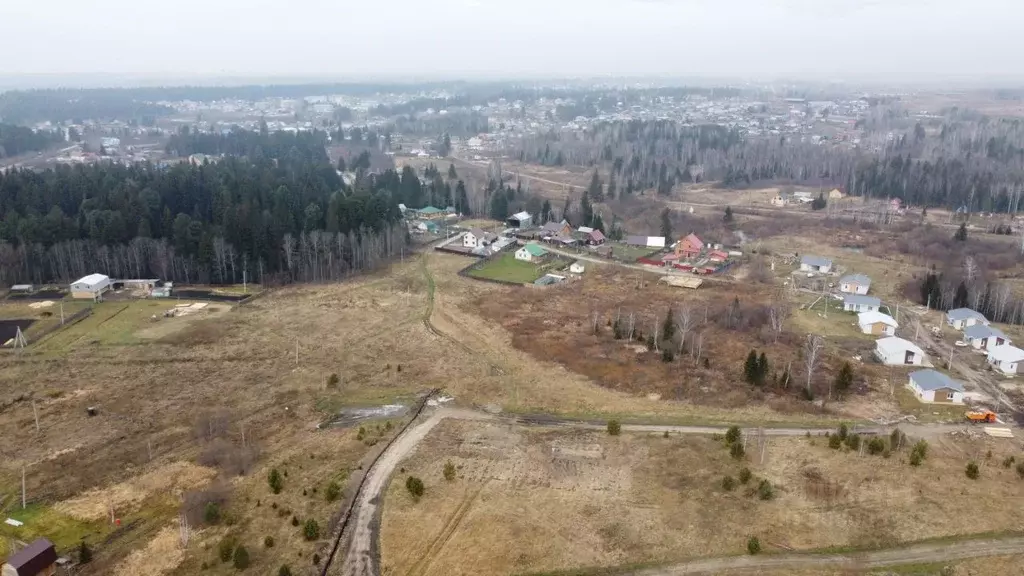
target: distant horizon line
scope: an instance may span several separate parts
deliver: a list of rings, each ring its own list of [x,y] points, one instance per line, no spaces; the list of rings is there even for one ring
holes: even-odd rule
[[[575,83],[642,82],[663,83],[667,86],[729,87],[786,86],[821,87],[846,85],[853,88],[989,90],[1024,88],[1024,74],[992,76],[951,75],[941,78],[910,80],[852,78],[774,77],[759,77],[662,74],[630,75],[599,74],[589,75],[504,75],[458,74],[302,75],[277,74],[259,75],[109,73],[99,72],[60,73],[56,72],[24,73],[0,73],[0,92],[20,90],[49,89],[116,89],[201,87],[292,86],[323,84],[342,84],[361,85],[381,83],[413,86],[418,84],[533,83]]]

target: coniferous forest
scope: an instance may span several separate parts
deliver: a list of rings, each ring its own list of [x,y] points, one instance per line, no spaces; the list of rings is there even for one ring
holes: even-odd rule
[[[0,284],[66,282],[95,271],[115,277],[149,277],[188,283],[240,283],[244,272],[250,282],[318,281],[341,278],[355,271],[369,268],[401,251],[408,238],[397,204],[409,198],[411,207],[422,203],[423,189],[415,173],[400,175],[390,170],[378,175],[363,176],[352,186],[346,186],[330,163],[323,146],[324,133],[259,133],[236,131],[215,147],[239,154],[196,165],[185,163],[170,166],[101,164],[86,166],[60,166],[43,171],[15,170],[0,174]],[[177,138],[182,148],[198,147],[187,133]]]

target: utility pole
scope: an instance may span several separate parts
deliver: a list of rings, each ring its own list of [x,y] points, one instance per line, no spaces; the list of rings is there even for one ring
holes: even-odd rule
[[[295,349],[295,363],[297,367],[299,363],[299,344],[297,339],[296,338]]]
[[[26,473],[24,465],[22,468],[22,509],[24,510],[26,507]]]
[[[949,359],[947,365],[947,370],[952,370],[952,359],[955,348],[955,346],[951,346],[950,351]]]
[[[40,431],[39,420],[36,402],[33,398],[32,403],[33,414],[34,416],[36,433],[38,434]]]
[[[64,310],[63,303],[63,299],[62,301],[61,299],[60,304],[61,325],[62,326],[63,326],[65,322]]]

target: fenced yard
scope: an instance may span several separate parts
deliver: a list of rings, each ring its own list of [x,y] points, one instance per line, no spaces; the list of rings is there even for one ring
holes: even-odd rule
[[[549,255],[539,262],[528,262],[517,260],[512,252],[506,252],[483,262],[477,267],[471,269],[467,272],[470,277],[503,282],[523,284],[532,283],[548,272],[560,269],[567,265],[568,261]]]

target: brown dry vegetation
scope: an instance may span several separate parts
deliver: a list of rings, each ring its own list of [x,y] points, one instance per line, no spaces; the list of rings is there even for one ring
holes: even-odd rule
[[[1023,483],[1014,472],[998,464],[1013,449],[1004,442],[943,440],[933,442],[925,463],[917,469],[906,463],[906,450],[885,458],[829,449],[823,437],[772,439],[766,444],[764,464],[760,464],[757,438],[748,438],[745,462],[733,461],[722,441],[700,436],[611,436],[598,432],[512,428],[506,425],[446,421],[437,427],[403,465],[406,473],[424,479],[427,494],[417,502],[404,489],[405,474],[397,474],[388,491],[382,525],[382,563],[385,574],[505,574],[636,563],[666,563],[695,557],[743,554],[748,536],[757,535],[766,549],[889,546],[942,536],[1021,530],[1024,524],[1008,501],[1015,501]],[[729,492],[722,489],[722,476],[736,476],[742,466],[749,466],[756,479]],[[775,499],[765,502],[751,494],[762,477],[775,486]],[[965,478],[964,465],[971,458],[982,464],[981,479],[974,481]],[[449,459],[459,468],[456,480],[450,483],[442,478],[442,465]]]
[[[278,518],[272,500],[302,519],[316,517],[326,535],[330,517],[341,503],[327,503],[323,490],[330,480],[343,481],[370,447],[355,439],[355,430],[315,430],[315,425],[340,406],[392,401],[440,382],[436,351],[416,345],[429,335],[420,321],[425,301],[425,283],[420,269],[410,264],[407,273],[370,278],[342,285],[285,289],[222,316],[193,322],[178,333],[140,344],[75,345],[59,356],[43,351],[0,356],[0,435],[6,439],[0,460],[0,507],[13,510],[23,465],[26,469],[29,501],[52,509],[70,528],[54,536],[64,552],[84,535],[98,552],[91,571],[106,574],[132,550],[146,545],[176,517],[186,490],[203,490],[201,486],[146,481],[202,461],[219,470],[229,484],[229,496],[222,516],[234,524],[228,531],[246,543],[255,565],[276,560],[284,552],[303,556],[294,565],[306,565],[317,542],[305,543],[287,518]],[[94,517],[107,504],[97,500],[114,500],[123,527],[73,522],[73,516]],[[283,494],[268,499],[267,472],[273,465],[290,471]],[[180,573],[193,573],[215,553],[192,545]],[[279,544],[272,554],[261,549],[264,535],[274,535]],[[325,388],[326,377],[335,372],[342,380],[336,390]],[[34,433],[32,399],[39,411],[41,433]],[[97,406],[98,416],[87,416],[88,406]],[[296,342],[299,348],[299,365],[295,363]],[[117,329],[131,334],[127,324]],[[216,427],[206,426],[215,415]],[[147,330],[142,322],[134,330]]]
[[[818,412],[818,407],[796,398],[804,387],[807,375],[800,358],[806,328],[795,318],[789,321],[789,327],[776,341],[770,330],[766,308],[774,297],[788,299],[768,286],[737,284],[714,284],[696,291],[673,288],[656,282],[657,275],[645,275],[643,289],[637,289],[637,273],[604,268],[592,272],[585,281],[545,290],[528,289],[510,290],[501,297],[486,296],[476,301],[481,315],[501,324],[513,334],[512,344],[534,357],[558,363],[573,372],[589,376],[606,387],[639,395],[690,402],[701,405],[735,408],[751,405],[767,405],[781,412]],[[681,353],[672,362],[664,362],[659,352],[649,351],[642,341],[614,338],[612,325],[617,318],[628,324],[630,313],[643,338],[657,331],[660,335],[669,306],[677,317],[682,309],[690,309],[695,326]],[[839,365],[853,352],[870,353],[871,342],[858,337],[844,339],[833,331],[828,333],[832,360],[825,358],[815,376],[812,386],[817,396],[827,394],[828,385]],[[789,389],[776,388],[756,389],[743,381],[743,363],[749,351],[755,348],[766,355],[774,372],[781,375],[789,365],[792,377]],[[696,359],[696,342],[701,342],[701,361]],[[735,328],[728,325],[735,306]],[[599,334],[592,332],[596,314]],[[872,374],[872,367],[863,367],[864,374]],[[839,313],[837,319],[851,316]]]

